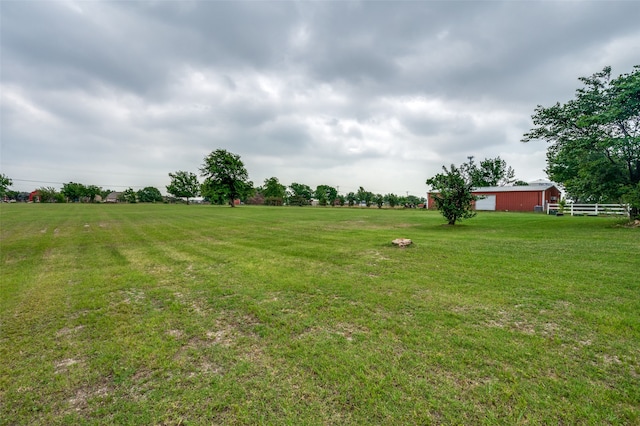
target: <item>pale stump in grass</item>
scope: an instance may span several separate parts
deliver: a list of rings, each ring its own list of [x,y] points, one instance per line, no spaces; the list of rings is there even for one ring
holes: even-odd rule
[[[404,248],[412,244],[412,240],[403,238],[397,238],[399,239],[394,239],[392,242],[392,244],[397,246],[401,248]]]

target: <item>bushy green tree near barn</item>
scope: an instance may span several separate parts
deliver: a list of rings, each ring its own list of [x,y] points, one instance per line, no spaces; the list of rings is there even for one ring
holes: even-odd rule
[[[200,184],[196,175],[193,173],[185,171],[176,171],[178,172],[168,174],[171,180],[170,184],[166,188],[167,192],[177,198],[186,198],[188,205],[189,203],[189,198],[194,198],[200,194]]]
[[[611,67],[606,67],[600,72],[579,79],[584,86],[576,90],[575,98],[563,104],[558,103],[549,107],[537,106],[532,117],[534,126],[521,141],[544,140],[550,143],[547,153],[547,174],[551,180],[562,184],[570,198],[583,202],[627,202],[631,204],[631,218],[640,218],[640,66],[635,66],[633,72],[611,79]]]
[[[457,168],[453,163],[448,170],[444,165],[442,168],[444,173],[438,174],[426,181],[427,185],[430,185],[432,189],[432,197],[435,203],[436,207],[446,219],[449,225],[453,225],[460,220],[474,217],[476,213],[473,209],[473,202],[478,198],[472,194],[473,185],[471,181],[461,168]]]
[[[244,198],[252,193],[253,189],[253,183],[248,180],[248,173],[239,155],[227,151],[223,149],[218,149],[209,154],[205,159],[200,169],[201,174],[205,179],[202,188],[203,195],[219,195],[224,194],[231,207],[235,207],[234,200]]]

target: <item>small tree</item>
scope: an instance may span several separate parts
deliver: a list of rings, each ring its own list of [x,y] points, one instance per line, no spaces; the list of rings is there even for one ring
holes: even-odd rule
[[[224,193],[231,207],[235,207],[235,200],[248,196],[253,190],[253,184],[248,179],[248,173],[239,155],[231,153],[223,149],[219,149],[210,153],[204,160],[204,162],[200,169],[201,176],[205,177],[205,181],[202,185],[203,193],[219,195]]]
[[[356,194],[353,192],[349,192],[346,197],[348,204],[349,207],[352,207],[357,199]]]
[[[137,201],[137,197],[136,193],[132,188],[128,188],[120,194],[120,200],[129,203],[136,203]]]
[[[372,192],[368,191],[366,191],[361,185],[358,190],[356,195],[357,199],[360,203],[364,202],[366,206],[366,207],[370,207],[372,203],[374,198],[374,194]]]
[[[449,225],[454,225],[457,221],[474,217],[476,213],[472,208],[472,203],[479,198],[472,194],[473,185],[464,175],[460,168],[456,168],[452,163],[450,170],[443,166],[444,173],[440,173],[426,181],[427,185],[430,185],[432,189],[432,196],[437,208],[447,220]]]
[[[392,209],[393,208],[398,205],[399,201],[399,197],[396,194],[390,193],[384,196],[385,200],[389,205]]]
[[[376,194],[374,197],[374,201],[376,204],[378,208],[382,208],[382,207],[384,203],[384,199],[383,195],[379,194]]]
[[[194,173],[183,171],[176,171],[178,172],[168,174],[171,179],[170,185],[166,186],[167,192],[177,198],[186,198],[188,205],[189,203],[189,199],[198,196],[200,192],[200,184],[198,181],[197,177]]]
[[[12,180],[7,176],[3,174],[0,174],[0,198],[4,198],[7,194],[7,191],[9,187],[13,184]]]

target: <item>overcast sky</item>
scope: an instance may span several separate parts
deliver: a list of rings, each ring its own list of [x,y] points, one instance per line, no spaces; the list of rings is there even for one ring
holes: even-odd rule
[[[309,2],[119,1],[1,1],[1,143],[0,170],[15,181],[11,189],[23,191],[73,181],[117,190],[155,186],[165,194],[170,172],[184,170],[197,173],[204,157],[219,147],[240,155],[256,187],[274,175],[284,184],[333,185],[343,194],[362,186],[370,192],[425,195],[425,180],[441,171],[442,165],[459,164],[472,154],[478,160],[499,156],[515,169],[517,178],[528,181],[544,178],[546,142],[520,143],[521,136],[531,128],[531,115],[538,104],[547,106],[570,99],[580,85],[578,79],[612,65],[614,76],[632,71],[633,65],[640,64],[640,1],[517,1]]]

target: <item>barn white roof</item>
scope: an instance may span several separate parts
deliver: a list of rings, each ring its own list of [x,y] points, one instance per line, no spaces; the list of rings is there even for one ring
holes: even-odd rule
[[[506,186],[486,187],[482,187],[474,188],[472,192],[529,192],[533,191],[538,192],[544,191],[551,188],[555,186],[552,182],[547,184],[539,184],[524,186]]]

